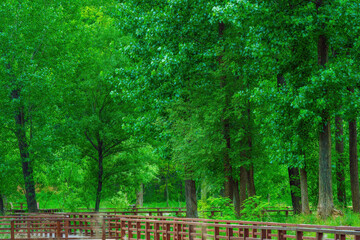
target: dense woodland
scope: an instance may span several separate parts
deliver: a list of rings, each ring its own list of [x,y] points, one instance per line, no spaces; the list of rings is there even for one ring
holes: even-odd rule
[[[146,202],[186,201],[188,216],[197,216],[197,200],[225,197],[231,200],[238,216],[247,198],[256,196],[272,205],[281,204],[294,206],[295,213],[315,211],[324,219],[346,206],[352,206],[354,212],[360,212],[357,129],[360,104],[359,56],[360,52],[360,3],[355,0],[270,0],[266,1],[250,0],[199,1],[191,0],[78,0],[70,1],[46,0],[1,0],[0,8],[0,208],[3,213],[5,202],[26,199],[29,212],[36,212],[40,195],[43,200],[56,195],[63,207],[74,208],[81,206],[91,207],[98,211],[104,201],[120,204],[130,204]]]

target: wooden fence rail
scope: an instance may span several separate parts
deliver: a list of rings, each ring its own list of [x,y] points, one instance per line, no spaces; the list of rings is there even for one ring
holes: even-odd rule
[[[4,240],[15,239],[107,239],[125,239],[130,240],[134,239],[169,240],[196,240],[201,239],[218,240],[223,239],[236,240],[240,239],[245,240],[276,239],[281,240],[292,239],[301,240],[306,239],[315,240],[320,239],[325,240],[329,239],[340,240],[351,239],[356,240],[360,240],[360,227],[302,225],[278,223],[253,222],[206,219],[182,219],[162,217],[121,216],[111,215],[85,215],[81,214],[75,215],[73,213],[61,215],[57,214],[51,215],[26,216],[4,217],[0,218],[0,239]]]

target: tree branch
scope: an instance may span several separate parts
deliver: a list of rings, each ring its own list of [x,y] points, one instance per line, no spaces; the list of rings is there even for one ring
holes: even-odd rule
[[[98,152],[98,148],[93,142],[88,135],[86,131],[84,131],[84,133],[87,139]]]

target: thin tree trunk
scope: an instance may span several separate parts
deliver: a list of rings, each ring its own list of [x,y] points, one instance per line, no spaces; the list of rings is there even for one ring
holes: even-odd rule
[[[247,181],[248,187],[247,185],[248,195],[250,197],[252,197],[256,195],[254,179],[254,168],[252,163],[251,162],[249,169],[247,171],[247,179],[248,177]]]
[[[309,205],[308,191],[307,172],[305,167],[301,168],[300,169],[300,176],[301,194],[301,205],[302,213],[305,214],[309,214],[311,213]]]
[[[336,116],[335,120],[336,130],[335,136],[336,142],[336,147],[335,147],[337,154],[336,169],[337,191],[337,197],[339,204],[340,202],[343,207],[346,207],[346,200],[345,179],[345,162],[344,149],[343,128],[343,121],[341,117],[337,116]]]
[[[26,130],[25,123],[26,123],[24,111],[24,108],[21,104],[17,109],[15,116],[15,134],[17,138],[20,155],[21,160],[22,164],[23,175],[25,184],[26,197],[27,201],[28,209],[29,212],[38,212],[36,200],[35,185],[33,177],[33,173],[32,162],[29,155],[29,148],[26,137]],[[20,90],[12,90],[12,99],[20,99]]]
[[[239,182],[240,192],[239,196],[240,198],[240,210],[244,207],[242,206],[244,202],[247,198],[247,180],[248,180],[246,168],[243,166],[241,167],[240,168],[240,184]]]
[[[352,201],[353,211],[359,214],[360,210],[360,200],[359,185],[358,164],[357,142],[357,133],[356,120],[351,120],[353,121],[349,121],[349,148],[350,170],[350,179],[351,185]]]
[[[235,179],[233,186],[234,190],[233,188],[233,202],[235,210],[236,216],[238,219],[240,216],[240,207],[241,205],[239,191],[239,181],[236,181]]]
[[[102,144],[100,140],[98,148],[98,185],[96,195],[95,212],[99,212],[100,206],[101,196],[103,180],[103,161]]]
[[[224,141],[225,139],[226,146],[224,150],[223,156],[224,162],[224,173],[226,179],[224,185],[224,197],[227,197],[232,200],[233,196],[233,187],[234,181],[232,175],[232,170],[230,154],[229,153],[231,148],[230,129],[230,120],[227,115],[226,117],[230,102],[230,98],[226,88],[227,83],[226,82],[226,75],[221,76],[220,87],[222,89],[225,91],[225,104],[223,109],[222,124],[222,130]],[[220,39],[223,35],[225,30],[225,24],[220,21],[218,29]],[[219,65],[219,69],[223,64],[222,55],[220,55],[218,59]]]
[[[301,211],[301,197],[299,193],[300,189],[300,182],[299,169],[297,168],[289,167],[288,169],[290,188],[291,192],[291,196],[293,208],[295,214],[299,214]]]
[[[169,196],[168,183],[169,177],[170,165],[169,167],[170,163],[170,160],[168,160],[167,172],[166,177],[165,193],[166,199],[166,206],[169,207]]]
[[[138,206],[143,207],[144,197],[143,183],[141,183],[138,190],[136,195],[137,197],[136,206]]]
[[[207,199],[207,185],[206,180],[207,179],[203,178],[201,184],[201,199],[204,203]]]
[[[318,214],[321,218],[325,219],[331,215],[334,209],[332,190],[332,186],[331,163],[331,142],[330,123],[329,119],[325,118],[322,124],[322,128],[319,135],[319,195],[318,210]]]
[[[4,200],[2,195],[0,192],[0,215],[5,215]]]
[[[197,207],[196,188],[195,181],[191,179],[187,179],[189,180],[185,180],[185,189],[186,207],[186,217],[189,218],[197,218],[198,216]]]

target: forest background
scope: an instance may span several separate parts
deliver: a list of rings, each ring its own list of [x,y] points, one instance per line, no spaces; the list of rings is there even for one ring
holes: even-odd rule
[[[207,202],[232,202],[236,217],[249,201],[267,202],[271,205],[293,206],[295,213],[315,211],[321,218],[325,218],[350,205],[355,213],[360,212],[360,203],[357,148],[357,119],[359,115],[359,91],[360,5],[357,1],[345,0],[284,1],[280,0],[259,1],[255,0],[202,1],[181,0],[75,1],[3,0],[0,5],[0,210],[4,211],[5,202],[26,201],[30,212],[37,211],[36,203],[40,202],[40,208],[53,207],[72,209],[85,206],[97,210],[102,206],[126,206],[133,203],[169,202],[177,206],[183,206],[185,201],[190,215],[197,216],[197,200],[202,199],[200,207],[205,208]]]

